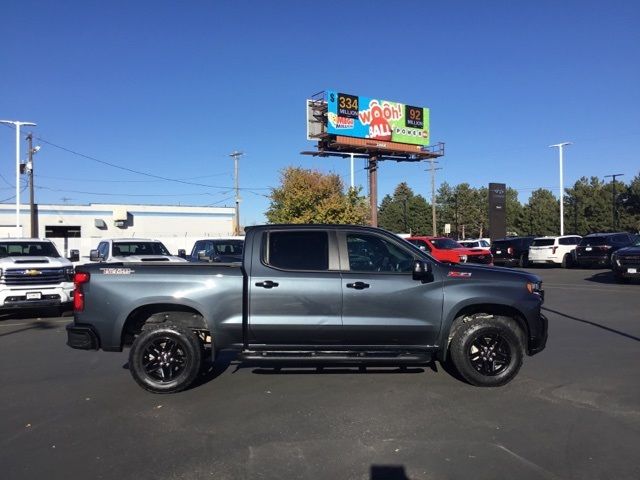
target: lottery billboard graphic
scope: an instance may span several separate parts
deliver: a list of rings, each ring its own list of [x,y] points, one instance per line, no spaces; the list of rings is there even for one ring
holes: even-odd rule
[[[337,135],[359,138],[372,139],[424,146],[429,145],[429,108],[406,105],[401,103],[352,95],[333,91],[327,91],[328,116],[327,121],[327,133]]]

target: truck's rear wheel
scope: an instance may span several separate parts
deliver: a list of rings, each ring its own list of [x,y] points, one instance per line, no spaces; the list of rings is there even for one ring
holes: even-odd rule
[[[504,385],[514,378],[522,365],[524,354],[524,346],[521,330],[512,318],[497,316],[491,317],[481,317],[464,324],[456,330],[450,345],[450,354],[454,365],[462,377],[471,384],[476,386],[491,387]]]
[[[146,325],[133,343],[129,357],[129,369],[135,381],[146,390],[156,393],[174,393],[185,389],[195,380],[200,371],[202,363],[202,347],[199,339],[195,333],[183,327],[164,323]]]

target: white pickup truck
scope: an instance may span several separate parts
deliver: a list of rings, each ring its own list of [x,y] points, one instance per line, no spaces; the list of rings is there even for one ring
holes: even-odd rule
[[[149,239],[125,238],[121,239],[102,239],[95,250],[90,251],[90,262],[117,263],[125,263],[153,261],[180,262],[187,262],[186,259],[172,255],[161,241]]]
[[[72,261],[77,260],[78,251],[72,250],[70,259],[66,259],[59,254],[54,244],[50,240],[36,239],[9,238],[0,240],[0,309],[36,308],[45,307],[69,307],[73,299],[73,285],[74,271]]]

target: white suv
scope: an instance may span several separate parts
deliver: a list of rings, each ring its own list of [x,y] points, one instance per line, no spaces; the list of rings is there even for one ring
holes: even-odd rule
[[[460,240],[457,242],[467,248],[476,249],[480,249],[490,251],[491,244],[489,239],[479,238],[481,239],[474,239]]]
[[[582,237],[575,235],[569,235],[565,236],[550,236],[535,238],[529,249],[528,260],[529,264],[551,264],[560,265],[565,268],[573,267],[574,261],[574,251]]]

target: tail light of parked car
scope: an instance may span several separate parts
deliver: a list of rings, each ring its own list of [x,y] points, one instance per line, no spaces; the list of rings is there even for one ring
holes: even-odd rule
[[[74,276],[74,286],[73,307],[75,312],[80,312],[84,310],[85,303],[84,300],[84,294],[82,290],[82,285],[89,282],[90,274],[85,272],[77,272]]]
[[[515,252],[514,251],[513,247],[508,247],[507,252],[510,256],[511,255]]]
[[[558,248],[558,246],[553,246],[552,249],[552,255],[555,254]]]

